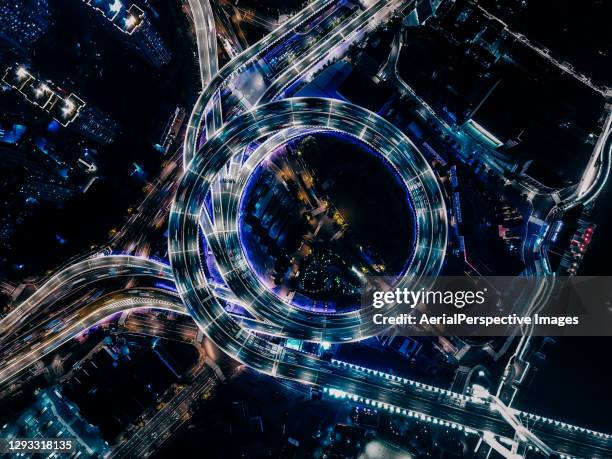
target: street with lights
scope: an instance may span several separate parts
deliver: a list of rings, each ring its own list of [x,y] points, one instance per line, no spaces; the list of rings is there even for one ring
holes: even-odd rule
[[[374,275],[398,288],[427,290],[436,276],[514,275],[538,279],[516,302],[515,313],[534,314],[550,300],[557,276],[575,276],[594,234],[593,205],[606,194],[612,159],[612,90],[580,73],[492,12],[486,3],[425,0],[311,0],[276,19],[250,2],[188,0],[175,7],[186,31],[177,42],[191,37],[198,79],[189,111],[167,123],[165,152],[157,173],[147,177],[134,162],[142,194],[123,222],[115,225],[105,241],[98,241],[39,276],[29,275],[17,290],[18,280],[7,278],[1,288],[10,299],[0,315],[0,407],[13,394],[32,393],[59,406],[110,358],[109,372],[136,364],[139,358],[153,358],[170,376],[142,383],[148,405],[138,399],[139,414],[110,416],[114,440],[89,440],[95,435],[74,425],[70,433],[91,457],[153,457],[175,438],[197,425],[198,412],[226,396],[249,426],[244,432],[264,431],[262,417],[248,412],[227,388],[245,372],[290,383],[288,394],[305,390],[311,397],[398,419],[440,436],[460,436],[463,452],[452,457],[501,457],[612,458],[612,430],[543,414],[519,402],[547,342],[529,335],[483,340],[445,336],[421,342],[400,336],[391,328],[382,336],[371,317],[378,311],[372,305],[336,312],[334,299],[309,298],[299,282],[307,272],[331,276],[323,281],[339,290]],[[457,26],[481,27],[464,59],[501,58],[500,44],[539,56],[565,84],[577,85],[601,104],[598,123],[587,135],[588,154],[557,183],[535,173],[535,160],[519,161],[514,149],[524,133],[501,140],[481,125],[503,74],[462,115],[422,90],[422,75],[410,78],[406,61],[422,29],[458,47],[460,40],[444,29],[452,17]],[[347,249],[358,238],[359,204],[334,203],[340,184],[317,177],[318,164],[308,156],[327,135],[371,152],[405,195],[414,239],[392,241],[409,253],[400,273],[387,272],[391,264],[367,243]],[[58,85],[41,90],[37,70],[27,62],[3,66],[4,87],[29,107],[78,132],[88,103]],[[133,42],[130,49],[167,66],[165,46],[152,57],[150,49],[160,45],[155,30],[161,20],[154,6],[123,5],[118,0],[109,6],[84,4]],[[273,288],[253,268],[260,261],[276,280],[284,276],[289,286]],[[304,170],[287,171],[278,160],[291,153]],[[289,222],[292,200],[307,209],[299,222]],[[415,457],[432,457],[425,447],[407,438]],[[261,255],[250,254],[245,239],[247,234],[263,247]],[[300,442],[287,434],[282,457],[308,457],[285,453]],[[447,75],[435,70],[430,77],[433,94]],[[485,83],[496,66],[488,61],[479,76]],[[356,252],[363,263],[331,261]],[[244,206],[249,193],[260,192],[253,210]],[[54,152],[36,140],[32,143],[59,164]],[[377,431],[373,424],[357,423],[354,432]],[[195,347],[195,363],[176,350]],[[452,101],[459,104],[460,92],[447,83]],[[324,162],[341,171],[330,151]],[[587,132],[581,127],[563,125],[564,132]],[[11,431],[13,421],[5,419],[0,434]],[[84,395],[83,418],[93,411]],[[123,418],[123,433],[116,434],[115,421]],[[262,167],[276,180],[261,181]],[[314,450],[334,451],[333,441]],[[328,457],[358,457],[336,451]],[[482,38],[493,30],[503,39]],[[83,393],[93,394],[101,388],[94,385]],[[44,381],[54,390],[42,393]],[[262,29],[259,37],[249,27]]]

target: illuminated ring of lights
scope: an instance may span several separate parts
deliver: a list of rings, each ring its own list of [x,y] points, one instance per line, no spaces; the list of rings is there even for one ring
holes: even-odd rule
[[[236,212],[240,209],[240,201],[244,196],[244,191],[257,167],[279,147],[293,140],[309,134],[320,133],[339,133],[336,129],[325,127],[293,128],[284,129],[268,139],[257,147],[243,163],[238,173],[231,176],[221,172],[213,185],[213,195],[217,197],[222,194],[226,197],[223,201],[223,212],[210,219],[201,219],[201,226],[205,235],[220,234],[224,237],[215,238],[226,246],[216,246],[215,256],[221,256],[236,245],[235,238],[239,238],[238,244],[246,251],[242,242],[240,231],[234,234],[227,228],[216,223],[222,220],[233,222],[240,222]],[[273,331],[269,325],[265,328],[266,334],[287,337],[303,336],[305,330],[312,327],[314,313],[314,320],[319,318],[322,312],[310,312],[305,308],[306,314],[302,314],[302,322],[294,323],[298,313],[287,313],[287,309],[295,306],[280,299],[275,303],[259,302],[255,308],[250,304],[242,305],[251,315],[267,322],[276,324]],[[358,327],[363,331],[361,324],[364,318],[355,313],[341,312],[339,313],[329,313],[326,323],[326,328],[331,328],[335,322],[343,321],[345,330],[349,327]],[[347,135],[373,148],[371,144],[353,135],[342,132],[343,135]],[[261,332],[261,329],[257,324],[252,323],[248,324]],[[283,309],[279,311],[277,305],[281,304]],[[278,324],[279,318],[283,320],[283,324]],[[213,210],[219,208],[213,204]],[[414,258],[410,255],[409,262]],[[211,220],[216,221],[211,226]],[[274,295],[278,298],[275,292],[270,292]],[[226,237],[231,234],[232,238]],[[253,267],[249,264],[252,272]]]
[[[283,100],[258,107],[232,120],[202,147],[187,169],[179,186],[170,216],[169,233],[169,255],[179,293],[187,308],[203,331],[209,334],[221,328],[234,339],[245,329],[225,312],[224,303],[218,299],[202,265],[199,237],[200,219],[208,246],[212,251],[225,282],[239,300],[265,322],[277,326],[273,334],[309,340],[337,342],[363,339],[380,331],[371,319],[375,309],[369,307],[330,316],[291,307],[263,285],[258,277],[250,268],[239,240],[237,206],[243,187],[238,192],[222,190],[213,205],[211,217],[205,210],[205,201],[220,172],[235,154],[239,154],[251,143],[286,129],[333,130],[358,138],[380,153],[396,171],[409,192],[416,217],[417,230],[414,255],[406,272],[412,287],[423,278],[438,275],[446,248],[447,226],[444,201],[434,173],[420,153],[401,131],[372,112],[349,103],[328,99],[306,98]],[[244,186],[249,174],[241,174]],[[278,136],[279,145],[287,141]]]

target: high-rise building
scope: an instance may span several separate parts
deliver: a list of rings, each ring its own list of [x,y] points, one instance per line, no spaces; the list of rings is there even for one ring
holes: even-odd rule
[[[34,173],[28,175],[25,181],[18,192],[27,199],[43,202],[49,202],[59,204],[64,203],[81,192],[79,188],[69,183],[67,180],[60,177],[53,177],[48,174],[38,174]]]
[[[103,113],[91,105],[87,105],[82,110],[80,115],[71,126],[86,137],[98,143],[105,145],[112,143],[119,130],[119,125],[109,116]]]
[[[69,125],[79,115],[80,111],[86,103],[74,94],[66,94],[57,88],[50,82],[40,80],[32,74],[23,66],[16,65],[7,67],[1,80],[17,91],[30,103],[49,113],[58,123],[65,127]]]
[[[80,193],[79,187],[72,183],[62,172],[60,165],[54,165],[52,161],[45,162],[35,160],[24,148],[1,148],[3,172],[0,182],[14,190],[16,194],[22,197],[24,201],[29,203],[42,202],[49,202],[57,204],[62,204]]]
[[[31,405],[27,407],[20,412],[13,415],[11,420],[0,427],[0,435],[7,440],[26,437],[41,439],[45,438],[52,438],[59,446],[70,440],[70,453],[76,457],[106,457],[110,453],[108,445],[103,439],[98,428],[89,423],[86,418],[82,416],[77,406],[61,393],[61,389],[52,387],[35,392]]]
[[[161,36],[147,17],[145,16],[141,27],[132,35],[132,39],[135,41],[136,46],[142,53],[146,59],[158,68],[170,62],[172,54],[165,44]]]
[[[186,110],[182,107],[177,107],[168,121],[166,126],[161,140],[158,146],[161,151],[167,153],[172,145],[176,140],[178,136],[186,116]]]
[[[22,66],[16,65],[7,67],[1,80],[17,91],[31,104],[47,112],[56,122],[65,127],[69,126],[92,140],[102,144],[109,144],[114,140],[119,128],[118,124],[109,117],[93,106],[89,106],[78,96],[63,89],[51,82],[39,79]]]
[[[79,189],[62,171],[65,164],[57,164],[52,161],[46,161],[35,160],[24,148],[0,148],[3,160],[2,164],[4,171],[14,171],[8,176],[14,179],[13,184],[17,194],[22,196],[27,202],[50,202],[60,204],[79,194]]]
[[[0,1],[0,43],[7,47],[19,52],[28,48],[44,35],[50,26],[51,16],[48,0],[26,0],[12,1]]]
[[[125,8],[120,0],[114,0],[110,1],[104,0],[83,0],[86,4],[99,13],[122,32],[131,35],[141,27],[144,16],[144,11],[133,3],[129,8]]]
[[[106,1],[100,0],[83,0],[86,4],[99,14],[99,17],[104,17],[106,21],[114,26],[114,30],[121,34],[121,37],[127,45],[137,50],[145,59],[158,68],[168,63],[171,58],[171,53],[165,44],[160,34],[155,28],[143,10],[135,4],[127,7],[119,0]]]

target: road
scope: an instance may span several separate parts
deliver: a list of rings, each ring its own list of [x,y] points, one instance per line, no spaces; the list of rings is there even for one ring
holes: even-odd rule
[[[208,284],[200,255],[199,239],[200,215],[197,211],[203,207],[205,198],[218,173],[237,151],[242,151],[250,142],[288,128],[332,130],[356,136],[387,157],[407,186],[413,200],[418,222],[417,251],[409,272],[418,277],[427,273],[434,275],[438,272],[445,250],[446,234],[438,231],[445,226],[446,212],[434,174],[417,150],[405,151],[411,144],[399,131],[395,132],[385,121],[359,107],[337,101],[314,99],[289,99],[261,106],[229,122],[214,138],[210,139],[190,164],[177,191],[170,218],[169,236],[170,257],[178,290],[189,312],[202,330],[227,354],[261,372],[309,384],[328,388],[452,422],[480,432],[490,432],[512,439],[515,430],[495,411],[476,402],[462,405],[461,396],[433,391],[417,386],[393,383],[393,387],[382,387],[380,381],[373,383],[368,375],[349,368],[338,368],[316,358],[275,344],[249,331],[227,314]],[[340,314],[331,318],[291,308],[273,295],[255,279],[242,255],[236,229],[237,201],[250,172],[261,159],[256,152],[244,164],[245,173],[238,175],[234,184],[222,191],[221,205],[213,208],[210,222],[204,225],[207,244],[216,256],[217,263],[227,285],[255,317],[262,317],[281,328],[284,336],[310,340],[338,342],[360,339],[369,336],[367,312]],[[611,453],[612,443],[609,436],[602,436],[559,424],[544,423],[530,426],[531,430],[558,451],[573,455]]]
[[[166,404],[150,418],[146,419],[144,427],[138,429],[134,435],[114,449],[109,457],[118,459],[122,458],[147,457],[154,452],[154,448],[175,431],[190,418],[190,411],[193,406],[201,401],[202,397],[213,389],[216,384],[215,373],[209,368],[205,368],[196,378],[194,382],[184,387]]]
[[[239,330],[240,339],[246,340],[238,350],[240,360],[261,371],[268,373],[272,362],[272,374],[307,384],[340,391],[345,394],[351,394],[364,403],[388,404],[390,408],[404,410],[407,416],[453,423],[460,429],[493,432],[497,435],[513,438],[513,430],[499,415],[480,401],[468,396],[429,386],[420,383],[343,363],[323,361],[313,356],[288,349],[265,341],[262,348],[245,330]],[[74,318],[65,319],[67,324],[73,324],[69,330],[53,330],[48,336],[43,348],[38,346],[31,351],[40,354],[31,359],[37,361],[43,352],[52,352],[69,339],[107,317],[130,308],[162,308],[181,314],[187,313],[179,299],[170,292],[158,290],[146,292],[127,290],[121,294],[115,293],[88,305],[84,311],[74,312]],[[566,453],[582,457],[608,457],[611,446],[611,437],[531,414],[515,411],[516,415],[543,441]],[[222,341],[227,337],[227,331],[212,326],[207,333],[216,344],[224,343],[222,349],[226,351],[233,344]],[[22,361],[21,356],[16,356],[17,361]]]
[[[165,291],[156,289],[143,290],[133,289],[125,290],[111,293],[96,300],[83,304],[78,308],[73,308],[69,311],[64,312],[61,321],[51,327],[44,321],[38,326],[24,334],[20,334],[12,343],[0,346],[0,384],[5,384],[21,372],[40,360],[45,356],[55,351],[62,345],[80,334],[92,326],[113,315],[127,310],[152,307],[184,314],[185,310],[175,296]]]
[[[184,145],[185,172],[177,191],[170,217],[169,254],[173,265],[169,278],[167,267],[154,267],[138,258],[136,272],[168,281],[174,276],[179,293],[188,310],[202,331],[227,354],[261,372],[340,392],[370,403],[386,404],[407,414],[439,419],[476,432],[491,432],[512,440],[515,430],[500,414],[482,401],[405,380],[375,376],[366,371],[324,361],[274,343],[246,328],[244,322],[228,314],[219,298],[219,288],[207,280],[202,264],[199,231],[203,226],[207,243],[214,254],[230,291],[271,335],[338,342],[361,339],[371,335],[367,313],[356,312],[327,317],[288,307],[260,284],[244,260],[237,234],[237,204],[250,171],[264,156],[257,150],[243,162],[235,163],[240,167],[235,184],[219,190],[211,216],[201,210],[206,196],[224,166],[251,143],[268,136],[282,143],[285,128],[341,132],[359,139],[386,156],[396,169],[411,196],[416,209],[418,229],[416,251],[409,270],[418,277],[438,274],[446,248],[446,211],[436,178],[423,157],[404,135],[384,120],[362,108],[342,102],[319,99],[292,99],[255,106],[252,110],[232,119],[224,127],[217,108],[223,90],[228,90],[233,79],[292,33],[303,38],[280,63],[263,99],[273,99],[315,65],[368,26],[368,22],[393,10],[394,2],[377,1],[356,15],[350,15],[329,34],[319,37],[294,32],[334,2],[319,0],[312,3],[286,23],[240,54],[210,79],[192,112]],[[64,312],[59,324],[22,342],[20,351],[5,359],[0,375],[0,381],[4,381],[102,319],[130,308],[156,307],[182,313],[186,311],[173,293],[158,289],[144,291],[126,289],[97,299],[88,304]],[[47,310],[72,291],[115,275],[114,267],[93,270],[86,260],[53,277],[29,300],[0,322],[0,332],[10,334],[32,316]],[[519,418],[536,420],[530,428],[539,438],[559,451],[574,455],[611,455],[612,445],[609,436],[518,412]],[[211,29],[206,27],[210,4],[190,3],[196,23],[200,60],[210,58],[200,47],[210,39]],[[201,121],[205,121],[207,142],[200,146]],[[201,69],[202,81],[213,64],[209,61],[209,69]]]

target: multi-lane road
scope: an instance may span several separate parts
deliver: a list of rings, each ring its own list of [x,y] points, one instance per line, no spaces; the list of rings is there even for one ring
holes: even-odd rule
[[[173,268],[137,257],[98,257],[70,266],[49,279],[33,296],[0,321],[0,383],[7,380],[100,320],[127,309],[152,306],[185,314],[187,310],[203,332],[227,354],[259,371],[349,395],[364,402],[377,403],[410,415],[424,416],[482,434],[489,432],[512,441],[517,431],[491,403],[399,378],[377,375],[359,368],[328,362],[273,343],[260,334],[337,342],[362,339],[372,334],[367,310],[327,317],[290,307],[262,285],[247,265],[237,232],[238,202],[250,173],[273,147],[304,131],[335,131],[354,137],[382,154],[397,171],[410,195],[417,215],[417,241],[409,270],[417,278],[438,274],[446,248],[446,209],[435,175],[416,147],[401,132],[380,117],[360,107],[343,102],[320,99],[291,99],[260,105],[281,96],[285,90],[326,59],[339,52],[402,5],[400,1],[378,0],[354,10],[344,10],[336,26],[322,33],[314,25],[323,24],[335,0],[315,0],[281,26],[244,51],[218,72],[212,44],[216,42],[212,13],[208,0],[190,0],[197,38],[202,82],[204,89],[191,113],[183,150],[185,170],[170,215],[169,254]],[[553,449],[572,456],[609,457],[612,453],[612,441],[610,436],[519,412],[516,417],[529,424],[530,431]],[[238,75],[253,68],[264,55],[284,43],[292,42],[290,52],[283,52],[253,108],[239,116],[250,103],[239,103],[223,117],[220,100],[234,92]],[[155,288],[125,288],[85,301],[69,302],[75,292],[84,292],[116,277],[138,277],[176,283],[181,299],[171,291]],[[212,283],[201,260],[200,227],[204,230],[207,246],[212,251],[227,287]],[[237,319],[226,312],[223,298],[238,302],[256,319],[250,322]],[[226,187],[214,186],[227,163],[237,167],[236,180]],[[248,145],[265,139],[266,148],[242,155]],[[212,212],[203,211],[209,191],[214,191]],[[58,311],[56,306],[67,301],[69,306]],[[245,324],[250,323],[259,333],[253,333]],[[610,149],[604,141],[604,153]]]
[[[222,344],[222,349],[233,355],[239,350],[239,359],[260,371],[269,372],[277,376],[336,391],[364,403],[368,403],[434,423],[448,423],[468,432],[489,432],[511,440],[515,433],[514,429],[494,406],[486,401],[390,375],[340,362],[330,362],[265,341],[257,342],[246,330],[240,329],[238,338],[243,340],[240,350],[235,343],[227,343],[227,330],[209,326],[208,335],[217,344]],[[180,300],[171,292],[151,289],[141,290],[134,289],[112,294],[88,305],[84,305],[82,311],[74,311],[66,321],[71,327],[64,330],[56,329],[48,331],[44,345],[31,350],[37,355],[31,357],[26,345],[22,347],[22,353],[12,356],[19,361],[24,357],[34,363],[46,353],[52,352],[68,339],[107,317],[130,308],[156,308],[169,310],[181,314],[186,312]],[[612,446],[612,441],[609,436],[531,414],[513,410],[514,414],[542,441],[554,449],[572,456],[585,457],[609,457]]]

